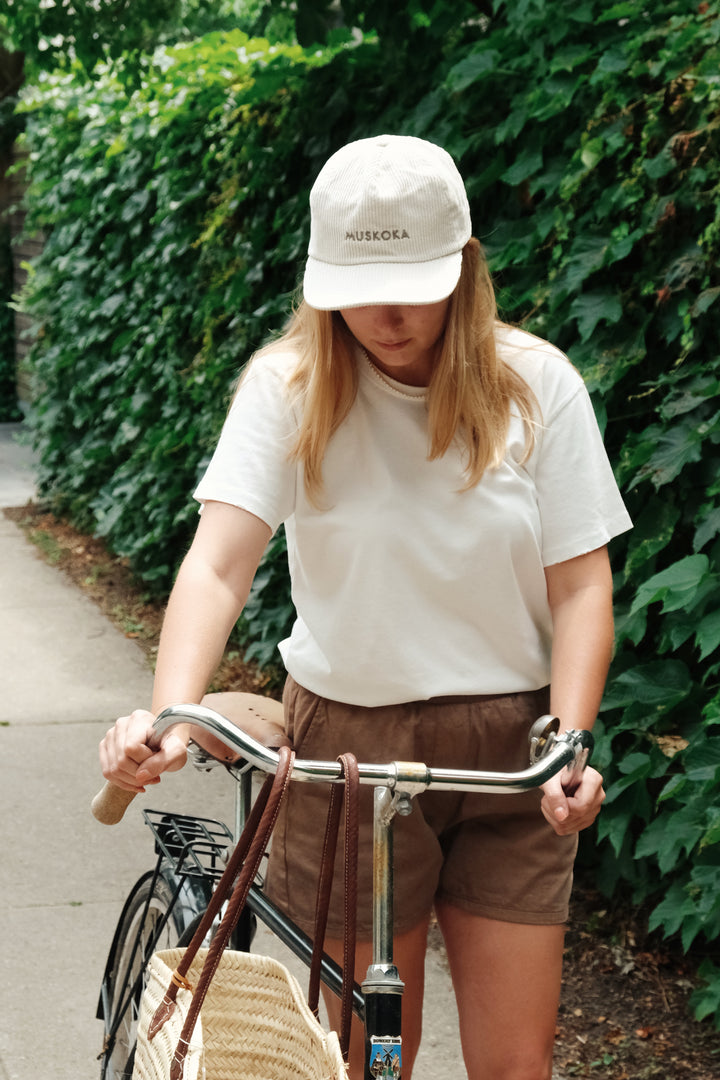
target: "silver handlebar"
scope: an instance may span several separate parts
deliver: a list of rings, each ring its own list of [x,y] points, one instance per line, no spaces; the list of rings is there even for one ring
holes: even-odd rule
[[[396,761],[384,764],[359,763],[360,784],[384,786],[396,791],[413,795],[430,788],[440,791],[464,791],[476,793],[518,793],[540,786],[565,768],[569,770],[563,778],[563,785],[568,792],[576,787],[593,745],[591,732],[571,730],[547,739],[544,750],[533,753],[534,761],[527,769],[513,773],[450,769],[430,767],[422,763]],[[260,743],[214,710],[202,705],[169,706],[160,713],[154,723],[155,740],[159,740],[170,727],[180,723],[190,723],[219,738],[228,748],[242,756],[250,764],[267,773],[275,772],[279,761],[278,754]],[[341,782],[342,776],[340,762],[295,759],[292,772],[292,779],[310,782]],[[554,721],[556,730],[560,721]],[[549,722],[555,718],[542,718]]]

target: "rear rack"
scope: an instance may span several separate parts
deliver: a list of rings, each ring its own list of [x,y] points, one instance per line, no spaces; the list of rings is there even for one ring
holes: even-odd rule
[[[146,823],[154,835],[156,853],[164,855],[172,866],[177,875],[216,880],[220,878],[227,862],[229,851],[234,843],[233,834],[225,824],[214,819],[204,818],[171,812],[146,809],[143,814]]]

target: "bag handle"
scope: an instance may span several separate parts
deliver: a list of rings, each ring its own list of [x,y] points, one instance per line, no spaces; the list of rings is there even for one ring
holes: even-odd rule
[[[185,1058],[194,1027],[209,986],[246,901],[247,895],[258,870],[277,819],[279,808],[288,788],[294,753],[284,746],[280,751],[280,760],[277,771],[271,782],[271,787],[267,803],[263,809],[259,827],[253,836],[250,828],[251,820],[242,833],[248,832],[252,837],[248,854],[233,890],[226,912],[210,945],[197,986],[194,991],[190,1005],[170,1068],[170,1080],[182,1080]],[[200,934],[202,922],[178,968],[177,973],[184,967],[184,976],[206,934]],[[232,884],[235,874],[231,874],[229,864],[215,893],[222,891],[223,899]]]
[[[178,988],[184,986],[194,993],[170,1067],[170,1080],[182,1080],[185,1059],[194,1027],[209,986],[243,908],[275,825],[280,807],[289,786],[294,754],[288,747],[280,747],[276,775],[267,778],[253,806],[250,816],[226,869],[214,891],[207,909],[172,978],[171,983],[149,1026],[148,1037],[152,1039],[173,1011]],[[346,1061],[348,1056],[352,1011],[356,922],[358,808],[359,776],[356,758],[350,754],[340,757],[346,782],[338,788],[332,785],[325,844],[321,866],[316,929],[311,972],[317,968],[314,1012],[319,998],[319,974],[329,903],[341,805],[345,794],[345,930],[341,1030],[340,1046]],[[196,989],[191,987],[186,975],[222,904],[232,890],[228,907],[209,948]]]
[[[357,876],[359,821],[359,774],[357,760],[353,754],[344,754],[339,757],[345,782],[342,786],[332,786],[323,849],[317,895],[315,928],[308,994],[308,1004],[317,1017],[318,1012],[321,966],[328,916],[341,809],[344,802],[344,929],[343,982],[342,987],[340,1045],[344,1060],[348,1058],[352,1015],[357,919]]]
[[[290,779],[294,754],[288,747],[279,749],[279,763],[276,773],[266,778],[252,807],[246,824],[224,872],[211,896],[208,906],[173,976],[169,986],[149,1025],[148,1038],[153,1038],[173,1012],[178,988],[194,989],[186,978],[189,967],[211,928],[220,909],[235,885],[236,890],[243,889],[246,895],[255,876],[275,823],[280,804],[285,796]],[[224,931],[228,913],[226,912],[215,936],[213,944],[223,937],[228,940],[233,926],[225,936]]]

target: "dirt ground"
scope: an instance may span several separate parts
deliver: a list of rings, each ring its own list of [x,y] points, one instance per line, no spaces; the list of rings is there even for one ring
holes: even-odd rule
[[[566,944],[564,985],[556,1036],[555,1067],[566,1078],[585,1077],[612,1080],[720,1080],[720,1035],[708,1024],[694,1022],[686,1004],[695,983],[696,962],[683,956],[679,949],[646,932],[646,914],[622,904],[611,904],[595,891],[590,880],[578,876]],[[151,602],[134,582],[124,562],[108,553],[101,541],[83,535],[37,506],[5,510],[6,515],[20,525],[45,560],[67,574],[128,637],[135,639],[153,664],[163,612],[162,606]],[[251,665],[245,664],[239,651],[229,650],[212,686],[217,690],[269,691],[268,680]],[[522,1017],[518,1017],[518,1037],[522,1039]]]

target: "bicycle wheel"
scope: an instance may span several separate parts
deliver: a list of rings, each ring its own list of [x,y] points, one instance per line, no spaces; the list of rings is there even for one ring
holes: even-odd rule
[[[178,905],[173,906],[173,891],[164,877],[158,876],[153,886],[153,874],[149,873],[140,879],[128,898],[119,922],[105,976],[105,999],[108,1003],[105,1018],[106,1039],[110,1036],[102,1061],[101,1080],[130,1080],[132,1075],[142,984],[141,975],[152,952],[179,945],[186,929]],[[111,1033],[117,1025],[113,1039]]]

